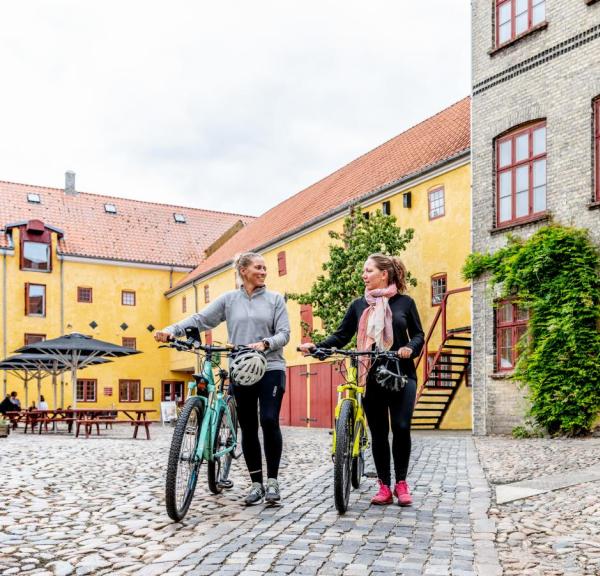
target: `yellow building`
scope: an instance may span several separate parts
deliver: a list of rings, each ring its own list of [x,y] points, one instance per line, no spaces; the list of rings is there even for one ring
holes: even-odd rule
[[[68,374],[55,402],[59,406],[74,405],[97,408],[122,407],[157,408],[160,400],[182,395],[183,381],[158,357],[152,330],[170,322],[169,304],[163,295],[204,259],[205,251],[221,238],[226,238],[253,218],[244,216],[130,200],[77,192],[72,185],[64,190],[0,182],[0,259],[0,337],[2,358],[6,358],[22,345],[72,332],[79,332],[117,344],[135,348],[143,352],[102,366],[87,368],[79,372],[75,399]],[[23,404],[37,402],[40,392],[52,408],[56,407],[49,378],[43,380],[39,391],[36,381],[29,382],[26,390],[23,382],[12,375],[3,373],[3,394],[16,389]],[[66,179],[73,184],[73,175]]]
[[[470,100],[466,98],[396,137],[271,209],[234,236],[167,292],[170,322],[178,321],[194,310],[182,311],[182,300],[195,303],[195,311],[223,292],[234,288],[233,257],[238,252],[252,250],[264,255],[269,271],[267,286],[284,294],[306,292],[322,270],[321,265],[328,258],[329,230],[341,230],[344,218],[352,207],[358,205],[367,212],[379,209],[396,216],[399,227],[415,229],[414,238],[402,256],[408,268],[418,281],[418,286],[410,291],[417,304],[426,334],[431,333],[418,370],[421,388],[414,419],[414,427],[471,428],[471,392],[468,380],[468,364],[470,360],[470,291],[452,292],[466,287],[460,276],[461,266],[470,250]],[[294,351],[301,340],[301,321],[311,321],[311,311],[290,300],[288,306],[292,329],[291,340],[285,352],[288,365],[288,387],[282,410],[282,423],[294,425],[330,426],[335,395],[336,374],[330,364],[307,360]],[[184,374],[193,368],[184,353],[161,351],[169,360],[172,371]],[[225,326],[221,326],[211,335],[214,340],[226,341]],[[443,295],[447,290],[450,294],[445,302]],[[422,387],[426,375],[428,387]],[[427,375],[422,371],[429,364]]]

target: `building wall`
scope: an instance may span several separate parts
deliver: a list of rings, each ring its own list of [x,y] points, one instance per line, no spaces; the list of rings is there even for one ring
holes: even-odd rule
[[[496,214],[494,163],[494,139],[507,130],[532,120],[545,119],[547,131],[547,208],[549,219],[567,225],[588,228],[595,242],[600,243],[600,212],[593,203],[592,100],[600,94],[600,4],[589,5],[583,0],[546,0],[547,27],[524,37],[512,45],[490,54],[493,43],[493,1],[477,0],[472,2],[473,50],[472,147],[473,199],[473,251],[494,251],[506,244],[507,232],[526,239],[549,220],[517,226],[508,231],[494,230]],[[523,420],[526,404],[523,391],[513,382],[495,374],[494,314],[492,304],[495,297],[485,278],[474,283],[473,298],[473,362],[473,393],[474,429],[475,433],[509,432]]]
[[[417,280],[419,286],[410,289],[409,294],[415,299],[425,332],[429,327],[438,308],[431,305],[430,279],[432,275],[443,272],[448,274],[448,290],[466,286],[460,275],[460,270],[470,250],[470,169],[465,159],[460,166],[455,166],[438,175],[426,178],[412,186],[403,186],[386,196],[362,205],[363,211],[373,211],[382,207],[382,201],[389,200],[392,214],[396,216],[399,225],[403,230],[411,226],[415,231],[414,238],[401,255],[408,269]],[[300,293],[308,291],[318,275],[322,273],[322,263],[328,259],[329,230],[341,231],[344,217],[340,217],[265,251],[264,256],[268,271],[267,284],[269,289],[284,293]],[[442,428],[471,429],[471,391],[462,384],[442,424]],[[289,366],[310,364],[316,361],[301,356],[296,350],[301,340],[300,305],[290,298],[287,303],[291,326],[291,338],[284,355]],[[204,285],[209,285],[211,298],[233,288],[233,269],[228,269],[197,282],[200,309],[204,306],[203,295]],[[449,306],[449,326],[470,326],[470,295],[468,293],[451,299]],[[428,216],[428,191],[441,185],[445,187],[445,216],[431,221]],[[187,286],[169,297],[171,320],[177,321],[185,316],[181,311],[181,298],[185,294],[188,302],[194,298],[194,286]],[[185,368],[190,360],[182,359],[184,353],[171,352],[171,370]],[[286,252],[287,274],[279,277],[277,256],[282,250]],[[213,340],[227,341],[224,325],[213,331]],[[402,208],[402,194],[411,191],[412,208]],[[432,338],[430,350],[435,351],[440,343],[439,332]],[[307,382],[307,411],[310,418],[310,386]]]

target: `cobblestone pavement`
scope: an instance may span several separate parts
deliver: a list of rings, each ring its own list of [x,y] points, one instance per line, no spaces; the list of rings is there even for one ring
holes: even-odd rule
[[[505,575],[557,576],[562,575],[600,575],[600,482],[588,482],[493,507],[489,511],[490,519],[495,521],[497,526],[496,544]],[[505,437],[476,438],[477,449],[488,479],[495,485],[560,473],[571,472],[575,478],[582,469],[600,463],[600,438],[574,439],[535,439],[517,440]]]
[[[352,496],[350,510],[343,518],[334,511],[331,482],[332,470],[328,449],[331,439],[326,430],[284,429],[285,459],[280,475],[285,503],[279,507],[243,507],[239,501],[249,485],[241,465],[236,466],[234,490],[214,497],[201,484],[184,523],[172,524],[165,513],[163,492],[166,458],[172,429],[155,427],[152,441],[130,439],[130,429],[107,430],[100,438],[76,439],[63,435],[44,434],[40,436],[14,434],[0,441],[3,497],[0,519],[0,574],[135,574],[143,576],[193,574],[311,574],[361,576],[376,574],[493,576],[500,573],[493,541],[496,528],[486,518],[491,496],[470,434],[416,433],[409,477],[416,504],[411,508],[369,506],[376,480],[368,478]]]

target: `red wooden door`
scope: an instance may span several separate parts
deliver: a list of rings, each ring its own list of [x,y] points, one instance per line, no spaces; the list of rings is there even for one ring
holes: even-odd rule
[[[307,373],[305,365],[289,366],[289,384],[290,404],[290,425],[307,427]]]
[[[291,422],[290,403],[290,370],[289,366],[286,370],[286,385],[285,392],[283,396],[282,401],[279,418],[280,425],[289,426]]]
[[[311,427],[324,428],[331,428],[333,424],[332,393],[332,366],[328,363],[317,363],[310,366],[311,371],[310,384],[310,417]]]

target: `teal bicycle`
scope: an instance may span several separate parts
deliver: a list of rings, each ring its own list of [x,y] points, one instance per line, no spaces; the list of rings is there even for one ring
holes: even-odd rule
[[[173,435],[168,459],[166,479],[166,507],[169,517],[176,522],[181,521],[187,513],[193,497],[202,463],[207,461],[207,477],[209,490],[216,495],[233,486],[229,476],[232,460],[240,455],[238,448],[238,427],[237,414],[234,397],[225,393],[224,387],[229,375],[220,365],[221,354],[228,355],[236,353],[240,347],[226,346],[202,345],[198,336],[191,336],[186,340],[171,340],[166,346],[182,351],[192,352],[202,357],[200,374],[193,374],[194,381],[189,383],[187,399],[177,422]]]

